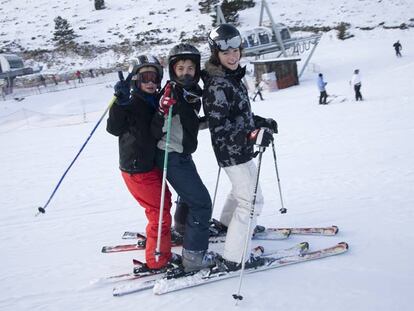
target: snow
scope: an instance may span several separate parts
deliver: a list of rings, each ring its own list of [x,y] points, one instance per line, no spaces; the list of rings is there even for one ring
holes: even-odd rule
[[[272,154],[268,149],[263,156],[261,183],[266,202],[258,223],[268,226],[322,226],[336,224],[340,230],[335,237],[295,236],[283,241],[253,242],[269,249],[286,248],[302,241],[309,241],[311,250],[345,241],[350,245],[349,251],[343,255],[245,276],[241,292],[245,299],[235,307],[232,296],[237,290],[238,278],[159,296],[147,291],[118,298],[112,296],[113,283],[101,281],[103,277],[132,271],[131,258],[144,259],[142,251],[102,255],[101,246],[122,244],[121,235],[126,230],[144,230],[146,222],[144,213],[127,191],[119,172],[117,139],[105,131],[105,118],[64,180],[44,215],[35,216],[38,207],[44,205],[64,172],[84,143],[109,103],[113,93],[111,84],[103,83],[27,97],[22,101],[0,101],[0,207],[0,243],[1,247],[0,310],[191,310],[198,308],[205,310],[412,310],[410,295],[414,286],[413,247],[414,195],[413,97],[414,47],[414,30],[377,30],[371,31],[354,30],[355,38],[339,42],[333,32],[324,35],[299,86],[271,93],[264,91],[265,100],[251,103],[255,114],[274,118],[278,121],[280,133],[275,137],[283,197],[289,213],[282,215],[277,212],[280,206]],[[214,192],[217,170],[208,131],[199,134],[199,147],[194,156],[198,170],[210,193]],[[317,72],[323,72],[329,94],[336,94],[347,101],[318,106]],[[360,69],[364,102],[355,102],[349,81],[355,68]],[[213,214],[218,218],[230,184],[223,173]],[[392,45],[398,38],[403,45],[402,58],[395,57]],[[412,12],[412,2],[394,1],[405,5],[407,12]],[[374,12],[380,12],[385,4],[379,3]],[[352,1],[352,5],[364,7],[361,1]],[[212,245],[210,249],[220,251],[220,245]],[[25,0],[26,4],[47,2]]]

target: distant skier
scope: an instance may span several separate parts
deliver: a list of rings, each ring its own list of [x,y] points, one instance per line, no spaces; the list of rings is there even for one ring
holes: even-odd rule
[[[402,56],[400,52],[401,49],[402,51],[402,46],[398,40],[397,42],[393,44],[394,50],[395,48],[396,55],[397,57],[401,57]]]
[[[319,89],[320,93],[319,102],[319,104],[323,104],[326,105],[327,103],[327,96],[326,88],[327,82],[324,81],[322,73],[319,73],[317,81],[317,85]]]
[[[82,76],[82,74],[78,69],[75,74],[78,79],[78,83],[82,83],[84,82]]]
[[[352,77],[350,83],[354,88],[355,93],[355,97],[356,101],[361,100],[361,101],[363,100],[362,95],[360,91],[361,87],[361,78],[359,73],[359,69],[355,69]]]
[[[261,100],[263,101],[264,100],[261,92],[263,90],[264,82],[262,81],[258,82],[256,82],[255,85],[256,89],[255,87],[255,93],[252,99],[253,101],[254,102],[257,96],[258,95],[259,95]]]

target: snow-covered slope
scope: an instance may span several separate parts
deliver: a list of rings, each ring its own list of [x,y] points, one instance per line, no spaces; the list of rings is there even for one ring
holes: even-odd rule
[[[195,37],[205,37],[211,27],[212,18],[207,14],[201,14],[198,1],[188,0],[156,0],[105,0],[107,9],[96,11],[92,0],[0,0],[0,50],[18,52],[40,50],[53,50],[54,17],[60,16],[68,20],[77,35],[76,42],[82,45],[100,46],[113,49],[106,52],[101,51],[91,57],[80,57],[71,53],[65,55],[61,53],[43,53],[43,57],[37,56],[37,62],[45,68],[50,68],[55,71],[88,68],[110,67],[127,60],[130,54],[148,51],[156,55],[165,56],[171,47],[180,40]],[[312,0],[292,1],[268,0],[275,22],[284,23],[291,27],[296,26],[324,26],[333,27],[342,22],[350,23],[352,28],[359,27],[389,27],[414,24],[414,2],[403,0],[362,0],[338,1],[334,0],[320,1]],[[257,26],[259,22],[261,1],[256,1],[256,7],[240,12],[240,23],[245,28]],[[202,52],[208,51],[206,42],[198,44]],[[132,52],[124,48],[135,46]],[[162,44],[154,46],[154,41]]]
[[[150,291],[121,298],[112,297],[112,285],[98,280],[105,276],[132,271],[131,258],[143,259],[143,252],[106,255],[99,252],[102,245],[121,243],[120,235],[125,230],[143,230],[146,222],[143,211],[131,197],[122,181],[118,168],[117,139],[105,132],[105,123],[100,126],[62,184],[45,215],[34,217],[38,207],[44,204],[59,179],[85,140],[106,107],[113,93],[112,89],[105,84],[28,97],[22,101],[0,101],[0,243],[1,247],[0,266],[0,310],[181,310],[346,310],[408,311],[412,309],[411,294],[414,284],[413,247],[414,195],[411,188],[414,183],[413,106],[414,39],[413,30],[359,32],[356,37],[345,41],[337,41],[334,36],[324,36],[310,66],[325,73],[328,93],[342,96],[347,101],[324,106],[317,105],[318,93],[315,83],[316,72],[307,71],[299,86],[273,93],[264,92],[265,101],[253,103],[254,113],[275,118],[281,130],[276,139],[279,169],[287,214],[282,216],[276,212],[280,207],[272,156],[268,150],[264,156],[261,182],[266,202],[260,224],[276,226],[339,225],[340,231],[337,237],[293,237],[285,241],[263,243],[269,249],[283,248],[308,239],[312,248],[327,246],[339,241],[349,241],[350,249],[347,254],[314,262],[246,276],[241,290],[245,298],[236,309],[232,295],[237,290],[238,280],[234,279],[162,296],[154,296]],[[194,156],[200,174],[208,189],[213,194],[217,171],[208,131],[202,131],[199,146]],[[363,80],[362,93],[366,101],[355,103],[348,82],[354,68],[360,68]],[[214,216],[218,217],[229,187],[228,179],[222,175]],[[391,45],[398,37],[403,45],[403,58],[396,58]],[[38,1],[21,1],[33,5]]]

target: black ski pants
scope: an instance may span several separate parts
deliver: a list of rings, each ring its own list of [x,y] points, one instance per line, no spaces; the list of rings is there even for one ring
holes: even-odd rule
[[[212,204],[210,196],[198,173],[194,162],[193,162],[191,154],[185,154],[174,152],[170,152],[168,156],[167,176],[167,180],[183,202],[182,206],[183,210],[180,209],[181,203],[178,207],[177,216],[173,218],[177,221],[185,221],[185,228],[183,246],[186,250],[200,251],[208,250],[209,234],[209,224],[212,214]],[[157,149],[156,158],[156,164],[162,171],[164,160],[164,150]]]
[[[356,101],[361,100],[361,101],[363,100],[362,95],[360,91],[361,88],[361,84],[356,84],[354,85],[355,97]]]
[[[319,104],[326,104],[327,102],[327,92],[325,91],[321,91],[320,94],[319,100]]]

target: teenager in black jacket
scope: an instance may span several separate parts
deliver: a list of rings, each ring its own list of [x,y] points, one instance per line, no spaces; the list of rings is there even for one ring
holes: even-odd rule
[[[169,109],[173,109],[170,132],[170,139],[167,152],[168,156],[167,179],[180,198],[175,215],[175,229],[183,233],[183,240],[182,263],[186,271],[198,270],[215,264],[211,253],[207,253],[209,236],[209,222],[212,211],[212,205],[210,196],[198,173],[191,155],[197,148],[197,136],[201,123],[198,114],[201,107],[201,99],[202,91],[198,84],[200,77],[200,53],[195,47],[189,44],[177,44],[169,53],[169,71],[171,82],[167,82],[164,92],[164,96],[160,102],[160,112],[155,114],[153,122],[153,134],[158,140],[156,158],[158,167],[163,168],[166,149],[166,137]],[[172,91],[172,96],[167,95]]]
[[[141,55],[125,81],[121,81],[116,84],[115,89],[117,100],[110,110],[107,125],[107,131],[119,138],[119,159],[121,174],[131,194],[145,210],[148,221],[146,229],[146,266],[151,269],[158,269],[166,267],[171,257],[171,236],[170,232],[171,222],[170,210],[171,206],[171,194],[167,186],[165,195],[160,250],[161,254],[157,262],[155,256],[160,208],[162,181],[162,173],[155,165],[156,139],[151,133],[151,122],[158,107],[159,97],[159,89],[163,74],[163,70],[158,60],[150,55]]]

